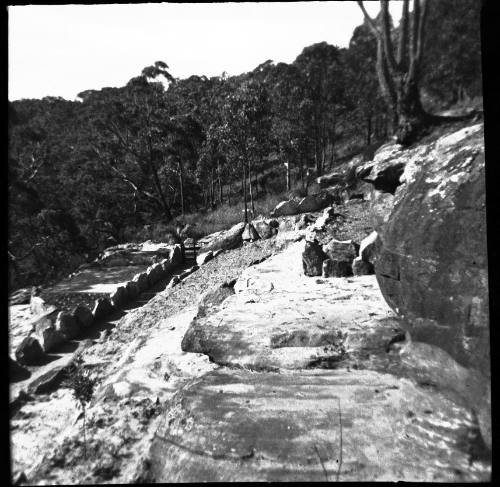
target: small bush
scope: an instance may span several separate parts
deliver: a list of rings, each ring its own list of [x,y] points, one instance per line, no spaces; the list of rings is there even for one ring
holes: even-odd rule
[[[64,385],[72,390],[74,398],[75,398],[82,409],[83,413],[84,454],[86,458],[86,406],[92,399],[96,382],[97,382],[96,378],[91,377],[89,371],[84,368],[83,358],[79,355],[74,361],[68,370],[66,379]]]

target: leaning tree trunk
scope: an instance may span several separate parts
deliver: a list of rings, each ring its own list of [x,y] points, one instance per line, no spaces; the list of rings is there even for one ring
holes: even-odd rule
[[[407,145],[413,142],[427,124],[432,120],[432,116],[426,113],[421,104],[418,86],[419,82],[419,70],[422,60],[424,36],[424,27],[427,9],[427,0],[414,0],[414,8],[411,18],[409,10],[409,0],[403,0],[403,5],[398,49],[395,55],[392,43],[388,0],[380,0],[381,8],[381,23],[377,26],[365,9],[362,1],[357,1],[377,41],[377,73],[381,90],[393,116],[393,125],[397,142]]]

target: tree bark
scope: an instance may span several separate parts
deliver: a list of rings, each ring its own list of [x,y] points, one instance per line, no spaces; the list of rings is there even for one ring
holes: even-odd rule
[[[408,0],[403,0],[403,9],[401,21],[401,34],[396,61],[393,50],[390,28],[390,20],[387,0],[381,0],[381,28],[377,27],[364,8],[362,0],[358,2],[369,25],[377,40],[377,74],[384,98],[392,113],[396,139],[400,143],[406,145],[414,141],[423,128],[432,118],[426,113],[421,104],[419,89],[419,69],[422,57],[424,34],[424,27],[427,9],[427,0],[414,0],[414,7],[411,25],[411,38],[409,43],[408,33],[410,21]]]
[[[184,191],[183,170],[183,165],[180,159],[180,157],[178,161],[179,173],[179,181],[180,193],[181,213],[184,218],[185,209],[184,202]]]
[[[248,224],[248,214],[247,201],[246,180],[246,170],[245,168],[246,164],[244,161],[242,165],[243,173],[243,177],[242,181],[243,183],[244,203],[244,222]]]
[[[249,161],[248,166],[248,173],[250,196],[251,210],[252,218],[254,218],[255,214],[254,202],[253,193],[252,173],[251,163]]]

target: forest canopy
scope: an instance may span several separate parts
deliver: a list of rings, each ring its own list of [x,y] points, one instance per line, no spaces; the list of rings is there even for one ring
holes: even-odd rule
[[[45,283],[71,270],[112,243],[141,239],[144,225],[159,222],[170,224],[188,213],[202,212],[242,200],[242,174],[253,197],[297,189],[306,190],[314,179],[370,145],[384,140],[395,131],[394,121],[380,91],[376,70],[377,42],[367,21],[355,28],[347,49],[321,42],[304,48],[292,64],[265,61],[252,71],[236,76],[176,78],[165,60],[146,67],[123,87],[83,91],[76,102],[54,97],[9,102],[9,143],[8,166],[9,213],[9,266],[11,287]],[[428,10],[419,92],[426,111],[433,112],[481,95],[480,2],[476,0],[430,0]],[[400,35],[399,27],[392,27],[390,34],[396,41]]]

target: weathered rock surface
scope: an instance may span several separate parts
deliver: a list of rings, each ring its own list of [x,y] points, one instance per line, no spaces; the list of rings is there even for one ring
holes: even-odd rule
[[[318,276],[322,275],[323,263],[328,257],[324,252],[320,244],[314,241],[306,241],[304,250],[302,255],[303,271],[306,276]]]
[[[33,336],[28,336],[23,340],[15,351],[15,355],[16,359],[19,364],[26,365],[35,365],[39,363],[43,359],[45,355],[43,350],[38,340]]]
[[[485,194],[484,149],[482,124],[443,137],[436,142],[420,148],[392,153],[390,164],[406,163],[394,196],[394,203],[386,223],[375,222],[380,239],[376,267],[377,277],[383,295],[392,308],[403,316],[413,340],[439,347],[445,351],[461,365],[479,371],[484,392],[489,387],[490,375],[488,293]],[[472,406],[483,416],[488,416],[485,392],[470,398]],[[450,387],[454,381],[452,371],[444,366],[441,371],[443,378],[450,377]]]
[[[128,294],[124,286],[118,286],[114,292],[110,295],[111,304],[115,307],[118,308],[120,307],[128,301]]]
[[[236,294],[225,298],[223,307],[216,313],[197,318],[191,325],[182,342],[183,351],[205,353],[216,363],[250,368],[256,370],[290,369],[337,362],[349,356],[361,360],[358,356],[359,349],[366,355],[366,347],[385,349],[387,343],[399,328],[397,322],[388,318],[389,309],[380,296],[374,276],[365,277],[360,290],[360,282],[329,281],[319,284],[303,275],[300,262],[304,244],[300,242],[290,246],[286,251],[246,270],[234,285]]]
[[[326,245],[323,245],[322,249],[326,256],[332,262],[328,264],[328,277],[344,277],[351,276],[353,272],[352,269],[352,263],[358,252],[358,247],[352,240],[344,241],[339,241],[335,239],[331,239]]]
[[[252,220],[252,224],[256,230],[259,235],[261,239],[267,239],[273,237],[278,231],[279,222],[276,220],[270,219],[272,220]]]
[[[352,272],[354,276],[370,275],[375,273],[374,266],[371,262],[367,262],[360,257],[356,257],[352,263]]]
[[[17,361],[12,359],[12,357],[9,357],[9,382],[13,382],[24,379],[30,375],[29,371],[21,365]],[[42,353],[43,355],[43,350]]]
[[[204,264],[213,259],[214,256],[212,251],[207,252],[201,253],[196,257],[196,262],[198,266],[204,265]]]
[[[59,312],[56,319],[55,326],[56,330],[60,332],[66,340],[69,340],[76,337],[80,331],[80,327],[78,323],[72,315],[68,313],[64,312]]]
[[[377,232],[374,231],[364,239],[361,241],[359,249],[359,256],[364,262],[374,263],[376,259],[376,243],[378,235]]]
[[[234,282],[226,282],[209,290],[202,295],[198,304],[198,308],[197,317],[202,317],[208,315],[212,312],[214,308],[218,306],[228,297],[234,294]]]
[[[303,230],[305,229],[312,223],[317,219],[312,215],[308,213],[306,213],[301,215],[299,219],[296,223],[295,226],[295,230]]]
[[[83,305],[78,305],[73,310],[72,314],[74,318],[80,326],[82,328],[87,328],[93,323],[94,317],[91,311],[87,306]]]
[[[299,211],[298,204],[295,200],[286,200],[288,201],[283,201],[279,203],[271,213],[271,216],[275,217],[284,216],[296,215]]]
[[[245,228],[242,234],[242,240],[244,241],[248,241],[252,242],[259,239],[260,237],[258,233],[251,223],[245,225]]]
[[[55,313],[45,316],[35,324],[35,336],[38,340],[44,352],[48,352],[55,351],[61,343],[65,342],[65,339],[61,332],[55,327]]]
[[[139,273],[134,276],[133,281],[136,282],[138,289],[139,292],[143,292],[144,290],[148,289],[149,285],[149,281],[146,273]]]
[[[213,251],[221,249],[226,250],[234,248],[239,246],[242,242],[242,234],[245,228],[245,224],[246,223],[242,222],[235,225],[230,229],[222,233],[205,246],[202,248],[203,252]]]
[[[95,303],[94,308],[92,312],[96,320],[97,319],[101,319],[109,314],[115,310],[111,302],[108,298],[98,298]]]
[[[125,286],[125,290],[129,300],[133,300],[137,297],[139,293],[139,289],[137,285],[138,284],[133,281],[129,281]]]
[[[298,213],[314,212],[320,210],[329,204],[329,201],[322,195],[308,195],[300,200],[298,204]]]
[[[33,315],[42,314],[46,313],[55,309],[55,307],[45,302],[41,297],[37,296],[31,296],[30,303],[30,308],[31,312]]]
[[[209,373],[184,388],[170,400],[148,455],[149,470],[148,481],[158,482],[325,481],[470,481],[489,480],[488,468],[483,464],[470,465],[466,448],[460,446],[472,425],[472,419],[466,410],[457,406],[437,391],[422,388],[407,380],[372,371],[312,370],[284,373],[254,373],[250,371],[221,369]]]

